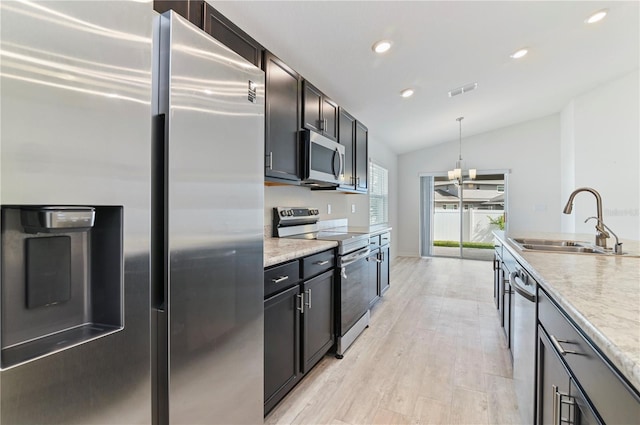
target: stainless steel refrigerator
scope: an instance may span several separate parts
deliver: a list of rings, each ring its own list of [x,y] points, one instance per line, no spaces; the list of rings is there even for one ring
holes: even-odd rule
[[[0,1],[0,158],[2,222],[0,301],[0,420],[1,424],[91,423],[151,423],[150,327],[150,237],[152,45],[152,5],[148,2],[116,1],[48,1],[36,2]]]
[[[264,73],[170,10],[157,18],[154,29],[154,90],[153,101],[154,137],[153,147],[152,290],[153,328],[155,355],[153,359],[154,395],[154,421],[158,423],[238,423],[255,424],[263,421],[263,214]]]

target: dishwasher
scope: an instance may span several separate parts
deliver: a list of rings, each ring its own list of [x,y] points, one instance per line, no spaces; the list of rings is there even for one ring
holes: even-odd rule
[[[530,423],[535,423],[535,388],[536,384],[535,373],[537,329],[536,304],[536,296],[537,282],[516,262],[515,270],[510,273],[509,280],[513,291],[511,296],[515,298],[513,306],[512,350],[513,360],[513,375],[521,421],[523,424]]]

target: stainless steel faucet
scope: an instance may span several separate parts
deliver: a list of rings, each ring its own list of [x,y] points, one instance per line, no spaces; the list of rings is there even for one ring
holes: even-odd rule
[[[602,200],[600,194],[595,189],[587,187],[583,187],[577,189],[572,192],[563,211],[564,214],[569,214],[572,212],[574,197],[580,192],[590,192],[595,196],[597,205],[597,218],[595,242],[598,247],[606,248],[606,239],[610,237],[609,233],[605,229],[602,219]]]
[[[622,243],[620,243],[618,238],[616,234],[600,219],[594,216],[590,217],[588,217],[585,221],[585,223],[592,219],[596,220],[600,223],[614,236],[616,241],[615,244],[614,249],[614,253],[619,255],[623,254],[622,249]]]

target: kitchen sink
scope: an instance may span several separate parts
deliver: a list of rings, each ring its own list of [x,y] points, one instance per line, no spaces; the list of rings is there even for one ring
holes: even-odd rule
[[[541,239],[517,238],[513,238],[512,240],[520,249],[525,250],[540,251],[566,253],[581,253],[607,255],[613,253],[591,243],[579,241],[565,240]]]

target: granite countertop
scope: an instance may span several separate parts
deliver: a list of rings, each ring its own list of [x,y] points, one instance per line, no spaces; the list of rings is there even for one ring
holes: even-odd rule
[[[264,237],[264,267],[270,266],[330,249],[338,246],[338,243],[334,241],[325,241],[296,239],[278,238]]]
[[[493,232],[528,270],[538,282],[554,299],[636,389],[640,390],[640,259],[637,255],[640,251],[640,243],[633,241],[623,241],[624,252],[629,252],[628,256],[538,252],[522,250],[516,245],[509,241],[509,237],[560,239],[583,241],[592,241],[594,235],[582,235],[523,233],[511,234],[506,238],[503,232]]]
[[[325,241],[283,238],[271,237],[271,226],[265,229],[264,246],[264,267],[271,266],[333,248],[338,246],[338,243],[334,241]],[[382,225],[362,227],[344,226],[341,225],[336,227],[322,227],[324,231],[348,232],[357,233],[367,233],[372,236],[381,234],[390,231],[392,228],[386,225]]]

